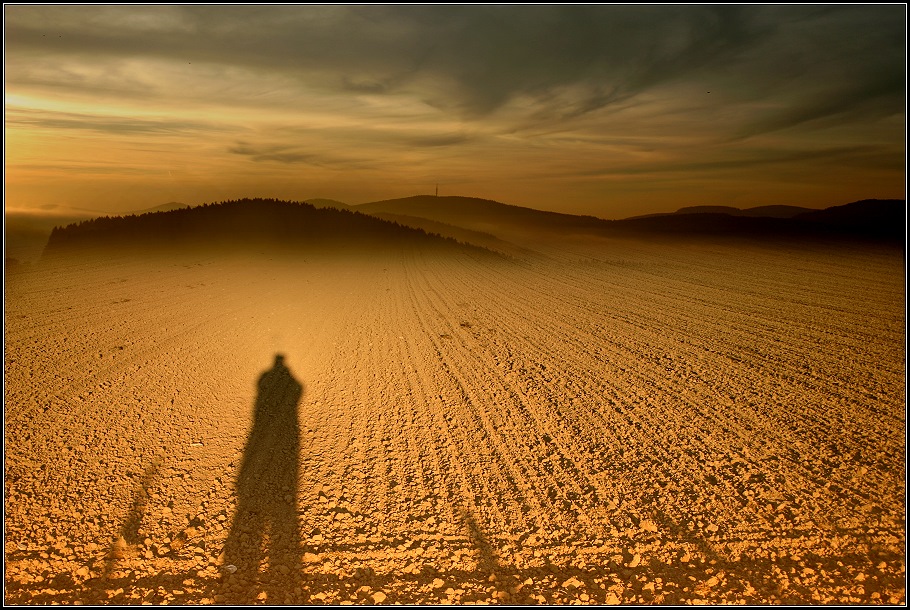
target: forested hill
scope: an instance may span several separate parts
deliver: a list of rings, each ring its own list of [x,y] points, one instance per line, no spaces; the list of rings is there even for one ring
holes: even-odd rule
[[[124,250],[162,250],[215,247],[240,251],[256,248],[306,249],[319,248],[396,247],[409,244],[448,248],[477,248],[416,229],[355,212],[330,208],[319,209],[308,204],[270,199],[242,199],[162,212],[126,216],[102,217],[54,228],[49,238],[44,255],[79,249]]]

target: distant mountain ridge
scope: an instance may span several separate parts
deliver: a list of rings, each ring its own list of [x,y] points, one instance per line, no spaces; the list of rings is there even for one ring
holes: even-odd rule
[[[812,211],[814,209],[800,206],[784,205],[764,205],[744,209],[732,208],[731,215],[737,215],[751,217],[790,218],[806,212]],[[697,210],[693,208],[682,208],[675,213],[681,214],[684,213],[691,213]]]
[[[584,216],[532,209],[474,197],[420,195],[405,198],[379,201],[357,205],[354,209],[370,214],[382,213],[423,218],[472,230],[493,234],[501,238],[515,232],[538,231],[543,227],[548,227],[552,230],[565,233],[598,231],[607,228],[611,221],[589,216]]]
[[[879,200],[869,199],[824,209],[804,211],[791,216],[734,214],[702,211],[685,213],[686,207],[676,213],[633,218],[617,221],[615,226],[638,232],[665,233],[700,235],[706,234],[770,238],[840,239],[847,238],[893,242],[902,241],[906,234],[906,204],[904,200]]]
[[[800,206],[784,205],[765,205],[742,209],[731,206],[688,206],[669,213],[658,213],[636,216],[627,219],[636,219],[672,215],[717,213],[735,216],[760,217],[783,218],[792,218],[802,213],[814,211],[814,209]]]
[[[538,210],[472,197],[440,197],[424,195],[362,204],[352,208],[367,213],[420,218],[490,234],[506,240],[521,234],[588,234],[610,236],[645,234],[664,234],[702,236],[706,235],[740,237],[805,239],[836,239],[851,238],[893,241],[903,240],[905,232],[905,202],[901,200],[866,200],[820,210],[797,206],[779,205],[758,206],[744,210],[726,206],[693,206],[668,214],[658,214],[615,220]]]
[[[885,200],[869,199],[854,202],[839,206],[834,206],[820,210],[813,210],[797,215],[794,219],[810,222],[818,223],[830,226],[861,228],[866,231],[879,231],[891,224],[893,228],[904,232],[906,228],[905,218],[906,204],[904,200]]]

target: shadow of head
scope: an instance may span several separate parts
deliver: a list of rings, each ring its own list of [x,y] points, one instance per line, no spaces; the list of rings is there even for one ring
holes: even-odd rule
[[[275,353],[274,360],[272,367],[263,373],[262,380],[271,379],[274,381],[281,380],[289,380],[294,386],[301,387],[299,383],[292,373],[286,362],[285,355],[281,353]]]

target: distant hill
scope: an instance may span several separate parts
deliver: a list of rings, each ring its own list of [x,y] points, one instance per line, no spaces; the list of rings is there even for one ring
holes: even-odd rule
[[[906,233],[906,204],[904,200],[880,200],[870,199],[803,213],[794,217],[795,220],[817,224],[841,231],[847,231],[885,237],[903,237]]]
[[[681,208],[674,213],[679,214],[715,213],[735,215],[741,215],[741,209],[729,206],[711,206],[705,205],[703,206],[690,206]]]
[[[840,206],[801,212],[792,216],[774,216],[720,213],[714,212],[677,213],[624,219],[613,223],[612,227],[615,232],[703,236],[708,235],[770,239],[782,238],[793,239],[855,239],[894,242],[903,241],[906,233],[905,204],[904,200],[864,200]],[[774,212],[788,214],[792,211],[791,206],[785,206],[785,210],[771,210]]]
[[[364,248],[374,251],[381,249],[415,245],[432,248],[483,250],[419,230],[358,213],[330,208],[318,209],[308,204],[267,199],[244,199],[137,216],[97,218],[53,229],[43,255],[48,256],[80,250],[95,250],[109,252],[164,252],[215,248],[220,251],[239,252],[264,249],[289,251],[334,248],[345,250]]]
[[[492,234],[500,239],[528,244],[527,238],[535,239],[570,234],[612,236],[616,237],[642,235],[744,237],[763,239],[849,239],[902,241],[905,233],[904,202],[868,200],[821,210],[785,205],[758,206],[744,210],[727,206],[695,206],[681,209],[676,213],[612,220],[550,212],[509,205],[489,200],[467,197],[414,196],[406,198],[380,201],[359,205],[355,209],[368,213],[422,218],[471,230]]]
[[[709,206],[688,206],[671,213],[658,213],[631,217],[631,219],[649,218],[661,216],[691,214],[724,214],[736,216],[779,218],[791,218],[801,213],[813,211],[813,209],[804,207],[787,205],[768,205],[742,209],[730,206]]]
[[[744,216],[759,217],[782,218],[792,218],[802,213],[813,211],[813,209],[799,206],[785,205],[767,205],[743,209],[740,214]]]
[[[803,212],[812,211],[812,209],[798,206],[780,205],[766,205],[742,209],[729,206],[693,206],[680,208],[674,214],[711,213],[723,213],[737,216],[758,217],[781,218],[791,218]]]
[[[354,206],[355,210],[370,214],[384,213],[423,218],[476,231],[491,233],[500,238],[508,240],[511,235],[533,233],[557,234],[574,233],[598,233],[608,227],[611,222],[599,218],[551,212],[504,204],[496,201],[470,197],[421,195],[405,198],[379,201]]]
[[[749,236],[773,236],[794,233],[799,233],[799,227],[793,227],[787,219],[759,217],[749,217],[724,213],[696,212],[687,214],[668,214],[630,218],[614,221],[613,230],[615,234],[651,234],[704,236],[709,235]]]

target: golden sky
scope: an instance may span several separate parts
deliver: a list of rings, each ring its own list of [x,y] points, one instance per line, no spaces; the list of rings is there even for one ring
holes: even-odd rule
[[[352,203],[430,193],[481,197],[529,207],[615,218],[705,204],[747,207],[772,203],[824,207],[866,198],[904,198],[905,175],[905,6],[521,6],[270,6],[5,6],[5,200],[7,212],[31,210],[58,213],[78,209],[107,213],[130,211],[174,201],[195,204],[239,197],[330,198]]]

